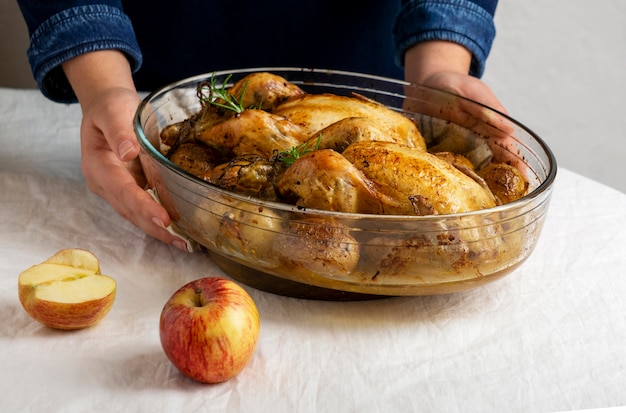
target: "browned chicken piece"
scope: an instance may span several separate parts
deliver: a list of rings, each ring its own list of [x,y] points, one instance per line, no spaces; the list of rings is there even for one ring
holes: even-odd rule
[[[443,160],[449,163],[457,169],[471,178],[481,185],[484,189],[492,195],[497,205],[501,205],[503,203],[492,193],[491,189],[485,180],[477,173],[473,164],[466,156],[452,152],[435,152],[434,155]]]
[[[167,154],[173,148],[185,142],[195,141],[196,137],[216,125],[221,123],[234,116],[235,112],[226,110],[207,104],[202,104],[201,111],[182,121],[170,124],[164,127],[160,134],[161,142],[161,152]]]
[[[283,77],[265,72],[258,72],[249,74],[237,82],[226,91],[243,109],[255,108],[270,112],[279,104],[292,97],[302,96],[306,93],[296,85],[286,81]],[[161,133],[162,143],[167,146],[172,146],[189,140],[211,128],[235,116],[236,112],[210,103],[214,98],[216,103],[225,104],[224,100],[216,97],[210,83],[206,82],[198,86],[198,94],[201,104],[200,112],[183,121],[171,124],[165,127]],[[215,87],[222,87],[221,83],[217,81]]]
[[[195,140],[195,129],[193,124],[188,118],[186,120],[168,125],[164,127],[160,134],[161,142],[161,149],[162,153],[168,153],[171,148],[181,144],[182,143]]]
[[[162,130],[160,135],[162,143],[172,146],[195,139],[197,135],[201,134],[206,130],[235,116],[236,112],[212,104],[213,101],[222,101],[213,96],[214,92],[209,81],[198,84],[196,94],[200,104],[200,111],[179,122],[174,123],[167,126]]]
[[[274,108],[288,99],[293,97],[302,96],[306,94],[301,88],[296,85],[289,82],[281,76],[266,72],[255,72],[246,76],[233,85],[229,90],[230,95],[241,101],[243,108],[251,108],[260,109],[271,112]],[[243,92],[243,99],[240,98]]]
[[[173,163],[182,169],[202,179],[207,179],[214,167],[223,162],[217,151],[202,144],[191,142],[185,142],[172,149],[168,155],[168,159]]]
[[[350,117],[338,121],[321,130],[310,137],[306,144],[307,148],[332,149],[340,153],[348,147],[351,143],[366,141],[382,141],[397,142],[397,136],[384,133],[375,121],[369,118],[359,117]]]
[[[276,189],[283,199],[301,207],[346,212],[371,214],[426,215],[465,212],[495,206],[495,201],[491,193],[474,180],[447,162],[427,152],[393,143],[368,141],[350,145],[343,154],[327,149],[310,152],[301,157],[285,170],[276,183]]]
[[[309,94],[299,97],[293,98],[276,107],[273,113],[286,117],[296,124],[302,127],[308,137],[314,137],[321,130],[343,119],[353,117],[362,117],[370,119],[376,123],[382,134],[386,135],[388,140],[403,143],[411,147],[426,149],[425,141],[414,122],[410,119],[380,104],[364,98],[339,96],[331,94]]]
[[[463,155],[452,152],[435,152],[434,155],[443,160],[444,160],[453,165],[457,165],[463,167],[473,170],[475,169],[473,164],[468,158]]]
[[[394,248],[382,248],[387,254],[380,258],[377,265],[377,277],[378,281],[387,276],[400,276],[404,274],[412,274],[423,282],[435,282],[437,273],[443,278],[472,266],[471,258],[479,257],[480,251],[472,252],[467,243],[458,236],[442,237],[430,236],[424,232],[401,242]],[[374,245],[378,240],[373,240]]]
[[[482,177],[497,199],[504,204],[514,201],[526,195],[528,188],[528,183],[524,177],[518,169],[510,165],[503,163],[493,163],[478,171],[478,175]]]
[[[308,136],[302,128],[284,117],[260,110],[248,109],[221,123],[203,131],[195,139],[221,151],[226,155],[258,155],[269,159],[277,151],[287,151],[303,142]]]
[[[477,170],[485,166],[492,161],[493,153],[486,139],[474,133],[463,127],[451,122],[442,122],[436,123],[422,120],[419,124],[423,133],[430,138],[427,142],[428,149],[430,153],[449,152],[465,156],[473,164],[473,169]]]
[[[372,281],[381,281],[387,277],[405,277],[412,282],[419,280],[425,283],[435,283],[454,279],[461,280],[457,275],[465,273],[471,278],[483,271],[488,271],[492,266],[497,267],[499,262],[509,260],[520,248],[516,245],[507,245],[501,236],[503,228],[485,227],[485,223],[476,217],[467,217],[476,220],[476,227],[472,229],[465,228],[460,230],[450,227],[448,235],[442,234],[440,228],[434,228],[432,232],[423,231],[405,240],[389,240],[382,237],[371,240],[368,244],[373,247],[368,249],[369,255],[362,255],[363,263],[374,270]],[[375,248],[378,243],[381,248]]]
[[[345,212],[380,214],[391,213],[400,202],[381,193],[377,190],[376,185],[368,179],[344,157],[336,151],[329,149],[321,149],[306,154],[299,158],[287,169],[283,173],[276,183],[276,189],[284,200],[300,207]]]
[[[519,198],[526,193],[528,184],[518,170],[507,165],[492,165],[477,172],[476,163],[468,157],[476,147],[487,146],[481,142],[466,149],[467,156],[454,151],[431,153],[426,151],[425,142],[414,121],[378,103],[357,95],[349,97],[326,94],[307,94],[281,77],[267,73],[254,73],[237,82],[228,92],[238,100],[243,95],[243,104],[274,110],[246,109],[239,113],[223,113],[224,109],[203,103],[205,112],[162,131],[170,143],[177,134],[178,138],[169,157],[182,168],[222,188],[267,200],[284,201],[305,208],[369,214],[426,215],[458,213],[487,208]],[[290,167],[280,155],[284,153],[293,154],[295,149],[297,159]],[[459,146],[460,138],[446,141],[452,146]],[[480,161],[492,157],[488,152]]]
[[[342,224],[335,223],[332,219],[312,218],[299,221],[290,221],[284,229],[277,233],[273,240],[273,252],[283,266],[290,268],[296,273],[300,271],[304,274],[314,273],[340,277],[350,273],[358,264],[360,253],[360,245],[350,234],[350,229]]]
[[[266,158],[256,155],[242,155],[234,158],[228,162],[218,165],[214,168],[205,174],[205,180],[221,188],[242,194],[252,196],[266,200],[277,200],[276,193],[274,189],[274,181],[277,169],[275,168],[275,164]]]
[[[217,217],[221,213],[221,219],[218,218],[218,227],[212,229],[211,234],[216,234],[215,244],[218,248],[223,249],[231,253],[235,251],[248,257],[252,257],[261,265],[275,266],[277,261],[272,249],[276,235],[282,232],[283,219],[275,215],[273,211],[265,210],[242,203],[236,201],[231,204],[222,204],[224,211],[213,211]]]
[[[465,212],[493,207],[496,203],[493,195],[473,179],[460,171],[449,163],[427,152],[388,142],[363,142],[352,144],[343,152],[343,156],[349,161],[369,179],[377,184],[379,189],[385,194],[404,203],[399,213],[416,215],[425,209],[436,214],[447,214]],[[415,202],[423,204],[415,206]]]

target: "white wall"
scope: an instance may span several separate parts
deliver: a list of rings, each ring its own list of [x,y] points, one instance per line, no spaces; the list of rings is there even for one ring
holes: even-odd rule
[[[621,169],[626,160],[626,0],[500,0],[496,16],[498,33],[487,67],[484,80],[488,82],[513,116],[544,138],[555,152],[560,166],[575,171],[626,192],[626,175]],[[0,86],[28,87],[33,84],[25,56],[27,37],[15,0],[0,0],[0,67]]]
[[[626,192],[626,172],[620,168],[626,166],[626,0],[500,0],[496,15],[497,35],[484,78],[503,102],[512,116],[540,135],[552,147],[560,166],[575,171]]]

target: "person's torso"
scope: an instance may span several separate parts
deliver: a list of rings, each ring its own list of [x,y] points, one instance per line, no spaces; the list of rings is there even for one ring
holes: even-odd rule
[[[402,78],[402,69],[396,64],[392,30],[397,15],[400,9],[401,0],[324,0],[234,1],[218,0],[214,1],[154,1],[147,4],[134,1],[124,1],[124,10],[132,20],[144,60],[142,68],[136,75],[137,87],[142,90],[150,90],[189,76],[223,70],[259,67],[278,67],[282,66],[345,70],[398,78]]]

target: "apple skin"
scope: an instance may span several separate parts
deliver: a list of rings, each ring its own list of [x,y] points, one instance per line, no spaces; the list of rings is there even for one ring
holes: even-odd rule
[[[112,278],[101,274],[98,259],[94,254],[86,250],[76,248],[61,250],[42,263],[32,267],[20,274],[18,282],[18,294],[19,300],[26,312],[34,319],[47,327],[63,330],[75,330],[90,327],[101,321],[110,311],[114,303],[116,295],[116,283]],[[97,299],[80,302],[65,303],[42,299],[37,296],[37,290],[40,286],[35,282],[24,282],[23,278],[27,272],[45,265],[57,265],[71,268],[72,273],[82,273],[87,272],[108,279],[113,286],[111,292],[105,296]]]
[[[63,330],[75,330],[90,327],[101,321],[111,309],[115,300],[115,291],[101,299],[77,303],[61,303],[35,299],[34,287],[26,286],[20,286],[18,292],[20,301],[28,314],[34,319],[42,324],[51,328]]]
[[[260,319],[256,305],[247,292],[235,282],[219,277],[207,277],[187,283],[174,293],[164,306],[161,314],[159,330],[162,347],[169,360],[186,376],[203,383],[217,383],[226,381],[237,375],[248,363],[255,351],[260,331]]]

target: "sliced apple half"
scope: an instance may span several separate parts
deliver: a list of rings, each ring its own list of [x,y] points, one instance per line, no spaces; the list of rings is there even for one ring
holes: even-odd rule
[[[114,302],[116,291],[116,283],[114,279],[100,273],[99,261],[95,255],[89,251],[82,249],[66,249],[60,251],[42,263],[31,267],[20,274],[18,280],[18,292],[20,301],[27,313],[36,320],[45,325],[52,328],[66,330],[74,330],[92,326],[98,323],[110,310]]]

